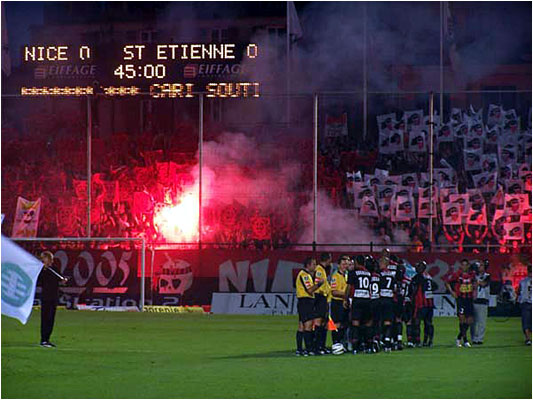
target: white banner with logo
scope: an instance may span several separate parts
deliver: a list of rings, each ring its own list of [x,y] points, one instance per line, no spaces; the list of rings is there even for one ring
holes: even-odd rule
[[[211,308],[211,312],[215,314],[242,314],[265,315],[297,315],[297,299],[294,293],[213,293]],[[456,300],[450,294],[434,294],[434,317],[441,317],[456,316]],[[496,296],[490,296],[489,307],[496,307]]]
[[[11,237],[15,238],[22,237],[36,237],[37,235],[38,224],[41,202],[40,198],[35,201],[30,201],[20,197],[18,197],[14,223]]]
[[[245,314],[268,315],[293,315],[297,314],[297,299],[294,293],[213,293],[211,308],[211,312],[215,314]]]
[[[2,236],[1,245],[1,313],[17,319],[25,325],[31,313],[35,295],[35,291],[37,280],[43,264],[42,262],[21,248],[10,240]]]

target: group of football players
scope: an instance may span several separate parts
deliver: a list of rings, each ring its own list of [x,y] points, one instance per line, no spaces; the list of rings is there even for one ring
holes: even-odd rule
[[[330,253],[322,253],[318,264],[315,259],[309,258],[304,261],[304,267],[299,273],[296,279],[296,293],[298,300],[299,324],[297,334],[297,348],[296,355],[342,354],[349,351],[354,354],[365,353],[390,352],[394,350],[403,350],[403,325],[406,324],[407,347],[432,346],[434,333],[433,320],[433,295],[436,285],[426,270],[427,266],[424,261],[415,264],[416,274],[410,278],[407,274],[403,260],[391,255],[389,249],[384,249],[378,259],[368,256],[359,255],[353,258],[345,255],[338,259],[338,269],[330,276],[332,260]],[[326,347],[328,320],[331,325],[333,346],[331,350]],[[424,335],[421,344],[421,325],[423,321]]]

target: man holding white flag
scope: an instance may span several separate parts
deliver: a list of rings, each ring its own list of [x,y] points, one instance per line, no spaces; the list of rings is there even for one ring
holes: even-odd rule
[[[66,283],[67,279],[54,270],[53,265],[54,258],[52,253],[49,251],[43,251],[40,256],[41,259],[44,264],[39,279],[42,289],[41,300],[42,298],[41,309],[41,338],[40,345],[43,347],[57,347],[49,340],[54,326],[55,316],[59,295],[59,283]]]
[[[1,313],[17,319],[25,325],[31,313],[34,300],[37,279],[44,264],[10,240],[2,235],[1,243]]]

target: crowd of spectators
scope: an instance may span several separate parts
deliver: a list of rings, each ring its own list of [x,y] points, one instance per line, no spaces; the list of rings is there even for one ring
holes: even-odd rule
[[[318,188],[327,193],[335,207],[356,211],[375,234],[372,240],[376,245],[406,244],[406,250],[417,252],[430,248],[458,252],[511,252],[530,251],[531,235],[531,131],[527,120],[501,108],[497,119],[494,107],[489,110],[454,110],[444,126],[435,123],[434,160],[434,216],[431,228],[427,214],[421,214],[420,190],[429,189],[429,119],[419,111],[378,116],[378,131],[369,135],[369,139],[359,144],[342,135],[322,137],[318,159]],[[154,222],[154,213],[159,205],[166,204],[194,182],[193,168],[197,163],[196,148],[193,141],[187,145],[167,134],[148,132],[142,135],[115,134],[107,138],[94,137],[92,144],[91,237],[144,237],[150,243],[164,243],[169,241]],[[42,134],[23,139],[14,131],[3,129],[2,190],[2,212],[6,217],[2,227],[4,234],[10,235],[18,197],[34,200],[42,198],[37,237],[87,237],[87,145],[83,132],[78,136]],[[302,184],[290,193],[292,210],[263,209],[256,204],[244,204],[238,200],[203,211],[203,242],[223,243],[218,247],[261,248],[284,248],[297,240],[302,229],[297,210],[311,200],[312,164],[312,140],[300,139],[288,146],[301,153]],[[485,223],[470,224],[468,208],[457,222],[450,223],[445,219],[444,197],[455,194],[472,208],[479,202],[485,211]],[[526,205],[521,204],[519,220],[508,212],[507,195],[527,195],[528,217]],[[412,217],[399,218],[398,200],[403,188],[413,210]],[[522,223],[521,237],[513,240],[506,230],[508,223]],[[496,174],[494,189],[486,190],[480,180]],[[481,159],[473,168],[467,165],[471,154]],[[399,147],[392,147],[393,135],[400,135]],[[194,126],[179,126],[181,132],[194,131]],[[379,193],[388,187],[392,190],[386,197]],[[492,131],[497,131],[496,141],[490,141]],[[512,154],[511,162],[506,162],[506,151]],[[471,144],[469,140],[478,138],[478,143]],[[374,210],[365,210],[365,202]],[[418,133],[422,139],[413,138]]]
[[[338,207],[356,210],[376,233],[378,244],[405,243],[410,251],[419,251],[440,246],[442,251],[515,253],[531,251],[531,116],[518,116],[515,110],[505,110],[499,105],[491,105],[485,110],[476,110],[471,106],[467,111],[454,108],[441,127],[437,114],[434,118],[433,221],[431,239],[429,223],[430,154],[429,117],[419,110],[377,116],[377,132],[369,137],[379,140],[365,142],[356,148],[342,135],[326,137],[322,147],[319,164],[324,173],[320,183]],[[401,218],[403,204],[409,204],[409,218]],[[448,214],[458,213],[458,218],[451,221]],[[520,204],[516,210],[510,205],[514,202]],[[343,132],[337,127],[332,132]]]

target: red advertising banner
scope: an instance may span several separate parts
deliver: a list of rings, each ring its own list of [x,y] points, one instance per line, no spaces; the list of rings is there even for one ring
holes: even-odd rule
[[[146,275],[153,277],[151,287],[154,302],[163,300],[157,295],[179,296],[182,302],[194,302],[198,304],[209,304],[213,292],[260,293],[289,293],[294,291],[294,279],[304,259],[312,255],[311,251],[285,251],[281,250],[264,252],[243,250],[206,249],[201,252],[190,250],[155,250],[152,266],[152,252],[146,253]],[[525,266],[532,261],[529,254],[505,255],[492,254],[480,256],[448,253],[399,253],[398,256],[406,261],[408,267],[414,275],[413,265],[422,260],[428,262],[428,271],[433,277],[438,286],[437,293],[445,293],[445,288],[443,279],[457,269],[461,259],[466,258],[471,262],[489,259],[491,278],[496,281],[511,280],[514,287],[526,273]],[[337,259],[342,253],[333,253],[333,260]],[[377,258],[380,254],[374,254]]]
[[[187,250],[171,250],[160,249],[153,251],[147,250],[145,260],[145,304],[170,305],[201,305],[210,304],[214,292],[237,293],[293,293],[295,278],[305,258],[314,255],[311,251],[278,250],[270,251],[232,250],[225,249]],[[70,278],[69,284],[61,289],[61,303],[72,306],[79,303],[103,306],[135,306],[139,304],[141,281],[141,259],[139,250],[118,248],[100,249],[69,249],[55,245],[46,248],[54,253],[59,271]],[[461,259],[466,258],[471,262],[489,260],[489,271],[494,281],[511,281],[514,288],[526,274],[526,265],[531,262],[531,254],[501,255],[497,254],[479,255],[469,255],[453,253],[397,253],[399,257],[406,261],[408,274],[414,274],[413,265],[422,260],[428,262],[428,271],[433,277],[438,286],[436,293],[445,293],[443,279],[457,269]],[[41,252],[43,248],[33,243],[20,242],[31,252]],[[334,262],[341,256],[341,252],[333,252]],[[348,253],[353,256],[359,253]]]

